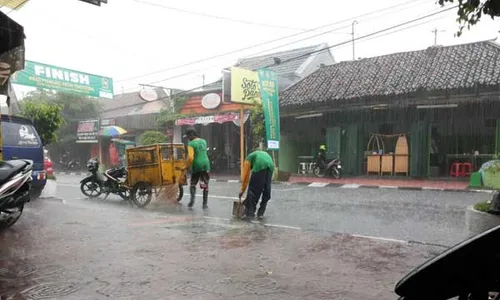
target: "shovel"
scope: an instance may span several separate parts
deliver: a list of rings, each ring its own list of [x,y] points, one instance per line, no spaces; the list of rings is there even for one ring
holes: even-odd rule
[[[241,199],[241,197],[239,197],[239,200],[235,201],[233,201],[232,215],[238,219],[240,219],[244,216],[245,210],[245,208]]]

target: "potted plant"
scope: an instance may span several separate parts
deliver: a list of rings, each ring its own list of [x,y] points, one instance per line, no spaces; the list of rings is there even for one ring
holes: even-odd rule
[[[485,188],[496,190],[500,190],[500,160],[498,160],[495,156],[494,160],[490,161],[483,166],[482,168],[482,172],[483,184]]]

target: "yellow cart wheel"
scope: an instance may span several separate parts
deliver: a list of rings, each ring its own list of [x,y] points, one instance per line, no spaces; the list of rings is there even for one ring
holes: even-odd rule
[[[137,182],[139,183],[135,184],[131,192],[132,200],[137,207],[142,208],[146,206],[151,202],[152,198],[152,186],[149,184],[145,182]]]

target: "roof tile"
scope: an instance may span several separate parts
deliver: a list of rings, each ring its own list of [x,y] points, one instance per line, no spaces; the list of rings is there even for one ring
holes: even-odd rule
[[[498,86],[500,82],[500,45],[490,41],[484,41],[475,43],[443,47],[431,47],[424,50],[392,54],[353,61],[340,62],[320,69],[283,92],[281,96],[281,106],[291,106],[368,97],[394,96],[414,93],[422,89],[430,91],[442,91],[452,89],[466,89],[478,84],[489,86]]]

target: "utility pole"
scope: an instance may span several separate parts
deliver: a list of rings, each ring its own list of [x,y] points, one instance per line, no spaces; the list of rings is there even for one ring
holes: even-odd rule
[[[444,30],[439,31],[436,27],[434,30],[431,31],[434,33],[434,46],[437,46],[437,40],[438,32],[444,32]]]
[[[354,20],[352,23],[352,33],[351,31],[352,39],[352,48],[353,56],[353,60],[355,60],[355,36],[354,25],[358,24],[357,20]]]

